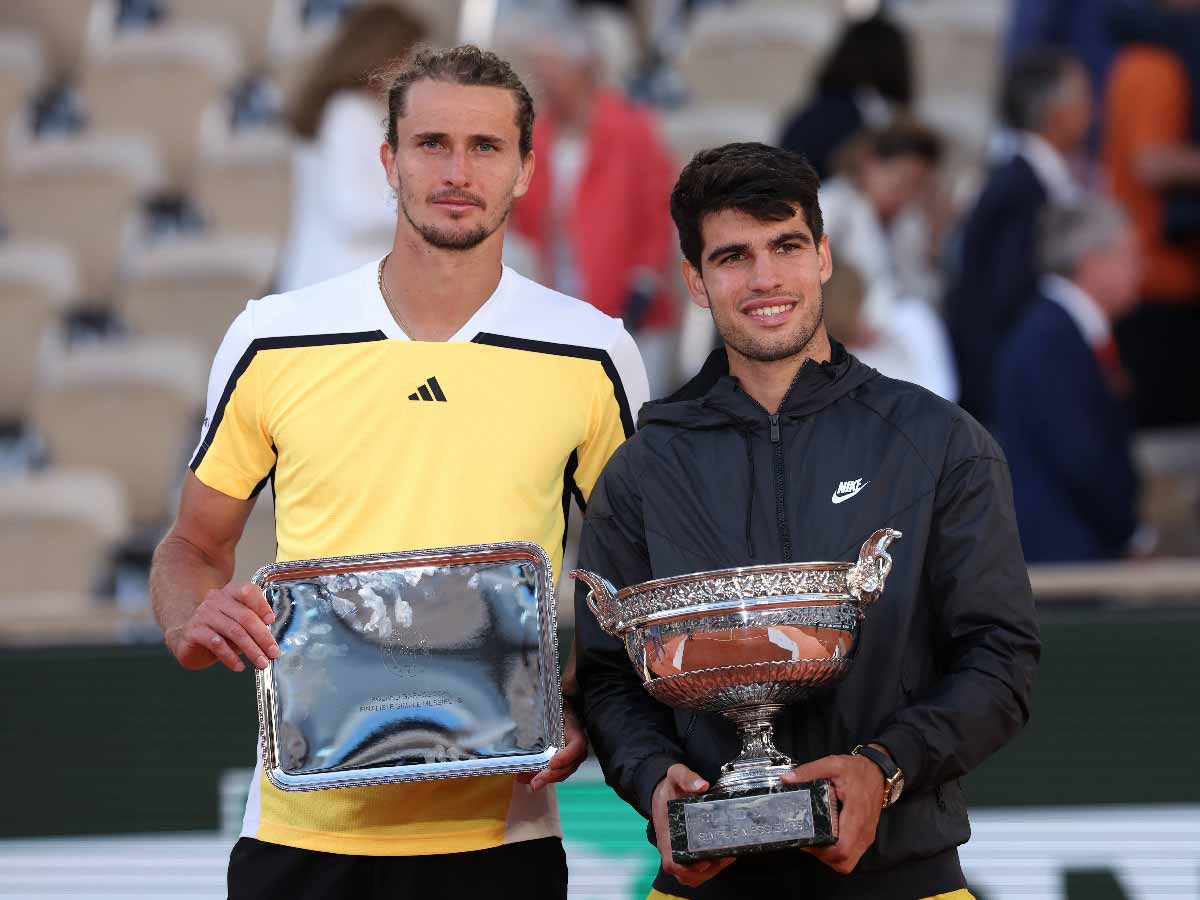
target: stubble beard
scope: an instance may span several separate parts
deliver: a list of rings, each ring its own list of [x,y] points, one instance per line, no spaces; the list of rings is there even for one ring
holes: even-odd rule
[[[455,251],[468,251],[478,246],[495,233],[506,221],[510,213],[514,200],[511,188],[499,204],[501,212],[494,221],[483,223],[469,231],[461,231],[416,221],[411,214],[403,191],[398,192],[398,205],[405,218],[420,237],[431,246],[439,249]]]
[[[715,307],[710,307],[715,325],[724,342],[729,348],[747,359],[759,362],[774,362],[800,354],[808,348],[823,321],[823,293],[819,288],[815,306],[815,313],[787,338],[778,343],[760,340],[735,325],[733,320],[724,323],[715,311]],[[792,296],[800,310],[804,310],[806,301],[800,297]]]

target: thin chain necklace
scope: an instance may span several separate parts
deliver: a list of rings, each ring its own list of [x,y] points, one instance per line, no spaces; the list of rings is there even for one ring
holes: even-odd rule
[[[385,303],[391,313],[396,320],[407,337],[411,340],[415,340],[412,331],[403,317],[395,306],[387,291],[384,280],[384,270],[386,263],[390,257],[390,252],[379,263],[377,274],[378,288]]]

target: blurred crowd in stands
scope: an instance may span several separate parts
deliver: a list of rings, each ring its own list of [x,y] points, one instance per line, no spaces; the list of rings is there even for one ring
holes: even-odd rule
[[[145,565],[172,514],[174,496],[200,427],[207,367],[226,326],[249,298],[310,284],[385,254],[397,212],[377,158],[385,114],[372,77],[415,43],[484,42],[515,61],[537,98],[536,177],[510,222],[506,264],[623,319],[643,352],[655,395],[667,394],[696,370],[717,339],[707,314],[686,304],[666,198],[680,168],[697,149],[731,141],[773,142],[806,155],[822,176],[821,202],[836,269],[824,295],[830,331],[868,364],[959,403],[994,431],[1009,458],[1025,552],[1030,562],[1075,562],[1200,553],[1200,0],[690,0],[445,2],[441,0],[5,0],[0,6],[0,536],[0,633],[127,628],[145,611]],[[238,554],[241,577],[274,558],[270,498],[264,491]]]

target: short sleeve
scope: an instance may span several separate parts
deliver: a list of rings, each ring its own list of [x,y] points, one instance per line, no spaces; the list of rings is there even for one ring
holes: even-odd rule
[[[204,484],[236,499],[248,499],[261,490],[275,464],[276,454],[273,442],[264,424],[261,406],[261,360],[257,364],[252,302],[232,323],[215,357],[209,380],[206,410],[200,442],[193,455],[190,468]]]
[[[617,321],[615,335],[600,360],[605,376],[593,404],[587,435],[577,451],[577,464],[574,474],[574,482],[585,504],[603,468],[617,448],[634,432],[637,412],[649,398],[648,380],[640,354],[634,341]]]

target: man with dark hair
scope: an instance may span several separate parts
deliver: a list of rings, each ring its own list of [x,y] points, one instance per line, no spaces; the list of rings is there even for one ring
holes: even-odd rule
[[[379,155],[399,208],[392,250],[382,259],[308,288],[252,302],[232,325],[214,361],[204,431],[185,480],[177,521],[154,555],[150,594],[169,649],[186,669],[201,669],[218,662],[240,673],[244,657],[261,670],[280,652],[269,626],[275,617],[257,586],[231,582],[235,547],[258,492],[269,482],[275,497],[278,561],[519,540],[538,542],[559,569],[569,497],[585,501],[607,458],[633,429],[632,413],[646,397],[646,379],[635,346],[619,320],[525,279],[500,263],[505,227],[512,203],[527,190],[534,163],[530,142],[534,111],[527,91],[504,60],[470,46],[416,53],[390,80],[388,130]],[[553,791],[540,789],[571,774],[587,751],[570,703],[566,703],[567,744],[536,777],[491,776],[308,792],[283,792],[266,780],[259,761],[228,875],[230,898],[447,897],[563,898],[567,871]]]
[[[904,29],[885,15],[880,14],[847,24],[816,76],[813,96],[787,121],[779,141],[781,146],[804,155],[823,179],[830,176],[837,167],[839,150],[863,129],[885,125],[895,114],[906,111],[913,103],[913,64],[911,43]]]
[[[825,848],[677,865],[672,859],[666,820],[667,801],[705,791],[738,746],[735,729],[720,716],[670,709],[645,692],[620,642],[604,634],[586,604],[586,586],[576,592],[580,687],[584,720],[609,785],[648,819],[663,861],[653,896],[706,898],[968,897],[956,849],[970,834],[959,779],[1007,741],[1025,723],[1039,643],[1031,592],[1018,539],[1007,467],[996,443],[969,415],[921,388],[882,376],[858,362],[825,333],[821,291],[833,268],[817,200],[818,176],[798,155],[757,144],[734,144],[699,153],[678,178],[671,205],[684,252],[683,273],[692,301],[710,311],[723,340],[698,375],[672,397],[642,407],[637,433],[613,455],[592,495],[582,538],[579,564],[621,586],[698,571],[795,561],[851,559],[868,535],[882,526],[901,530],[886,590],[867,616],[854,664],[837,687],[782,710],[774,719],[778,747],[801,764],[787,780],[832,779],[841,805],[839,841]]]
[[[1070,205],[1077,191],[1067,160],[1085,145],[1091,119],[1091,93],[1086,69],[1067,52],[1047,49],[1031,51],[1015,63],[1003,87],[1000,103],[1001,118],[1008,130],[998,150],[998,159],[964,225],[953,276],[945,301],[945,313],[959,371],[962,406],[985,423],[990,422],[994,364],[998,347],[1034,297],[1039,274],[1037,242],[1039,216],[1048,205]]]

